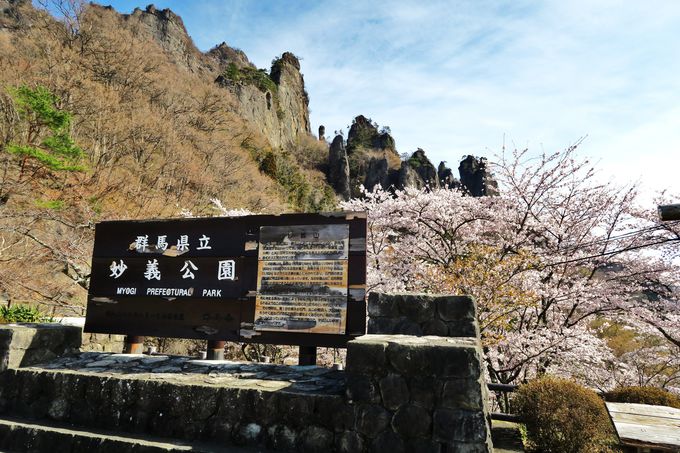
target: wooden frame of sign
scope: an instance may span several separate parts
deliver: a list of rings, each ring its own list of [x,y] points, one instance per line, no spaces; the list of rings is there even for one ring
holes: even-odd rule
[[[342,212],[326,214],[294,214],[137,221],[110,221],[97,223],[85,328],[85,332],[167,337],[308,346],[344,347],[348,341],[366,332],[366,213]]]

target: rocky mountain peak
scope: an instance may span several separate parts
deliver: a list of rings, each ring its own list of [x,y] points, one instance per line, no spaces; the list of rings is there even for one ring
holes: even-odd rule
[[[404,188],[410,186],[415,186],[420,188],[424,187],[435,188],[439,188],[440,184],[437,170],[427,157],[424,150],[419,147],[411,156],[410,158],[402,163],[400,179],[400,188]],[[413,177],[407,177],[408,174],[413,173],[409,170],[413,170],[423,184],[407,184],[405,181],[413,179]]]
[[[217,64],[218,68],[222,71],[226,69],[231,62],[239,68],[248,67],[255,68],[255,65],[250,61],[245,53],[241,50],[230,46],[224,42],[222,42],[208,51],[206,55],[214,59]]]
[[[498,195],[498,184],[488,168],[487,167],[487,159],[483,157],[480,158],[470,155],[464,157],[459,166],[460,179],[462,184],[469,193],[473,196],[489,196]]]
[[[363,115],[357,115],[354,119],[349,132],[348,139],[350,139],[354,136],[356,136],[362,131],[366,131],[377,132],[377,125],[371,120],[367,118]]]
[[[189,35],[181,17],[168,8],[160,10],[156,8],[152,3],[143,10],[140,8],[135,8],[131,14],[122,16],[126,18],[136,18],[150,25],[154,24],[156,29],[162,33],[159,37],[166,39],[174,34],[173,38],[190,39]]]
[[[281,57],[276,60],[282,63],[289,64],[299,71],[300,69],[300,63],[298,57],[293,54],[294,53],[288,52],[284,52]],[[274,78],[274,74],[272,71],[272,75]]]
[[[174,21],[179,23],[186,32],[186,28],[185,28],[181,17],[176,14],[168,8],[163,9],[159,11],[153,4],[149,4],[143,12],[156,16],[159,20],[164,21]],[[141,12],[141,8],[136,8],[132,14]]]
[[[215,81],[218,85],[231,91],[238,99],[237,108],[242,116],[256,125],[274,147],[289,148],[298,142],[301,137],[311,135],[308,106],[309,100],[304,83],[304,78],[299,69],[300,65],[297,57],[289,52],[284,52],[282,56],[274,59],[270,71],[255,68],[251,63],[229,61],[230,57],[238,59],[237,50],[221,45],[211,50],[213,55],[224,55],[223,61],[228,63]]]
[[[355,117],[349,131],[347,142],[345,142],[342,135],[336,135],[329,147],[329,154],[327,178],[329,183],[344,200],[361,195],[360,186],[370,191],[379,186],[387,190],[403,189],[411,187],[422,189],[430,189],[445,188],[462,191],[473,196],[489,196],[498,194],[498,185],[487,166],[486,159],[467,155],[459,165],[460,180],[455,177],[452,170],[442,160],[437,167],[431,162],[422,148],[418,148],[409,156],[401,159],[397,153],[394,142],[389,133],[389,127],[380,129],[376,123],[363,115]]]
[[[453,189],[458,189],[462,188],[460,181],[454,176],[451,168],[447,167],[445,161],[441,161],[438,167],[437,171],[440,187],[447,187]]]
[[[292,52],[285,52],[273,61],[271,70],[259,69],[250,61],[244,52],[223,42],[217,45],[204,54],[197,49],[187,31],[181,18],[169,9],[158,10],[154,5],[149,5],[143,10],[138,8],[128,15],[122,15],[124,22],[137,33],[156,41],[175,64],[188,70],[211,78],[220,87],[230,90],[238,98],[235,106],[239,115],[250,123],[266,137],[272,146],[279,148],[286,148],[297,142],[302,135],[311,135],[308,107],[309,101],[300,69],[300,61]]]
[[[350,175],[349,162],[345,147],[344,140],[341,135],[337,135],[333,140],[329,147],[328,170],[327,179],[338,195],[340,195],[344,200],[348,200],[351,196],[350,189]]]
[[[379,131],[377,123],[368,118],[363,115],[358,115],[353,121],[348,134],[347,147],[350,154],[359,148],[378,149],[386,149],[395,150],[395,142],[386,127]]]
[[[170,56],[175,63],[195,73],[204,67],[203,54],[196,48],[180,16],[169,9],[158,10],[154,5],[148,5],[144,10],[137,8],[130,14],[123,14],[121,18],[130,26],[135,27],[138,33],[148,36],[159,44],[164,51]]]
[[[298,58],[290,52],[284,52],[282,56],[273,60],[270,71],[270,78],[279,86],[286,83],[299,85],[304,88],[304,79],[300,71],[300,63]]]

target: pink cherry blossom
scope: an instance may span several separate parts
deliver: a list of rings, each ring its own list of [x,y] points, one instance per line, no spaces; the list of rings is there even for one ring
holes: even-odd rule
[[[680,224],[658,222],[655,206],[638,206],[636,186],[618,187],[608,183],[599,183],[587,161],[577,160],[574,146],[562,152],[530,160],[525,152],[502,153],[493,168],[501,188],[501,196],[473,198],[454,190],[407,190],[365,192],[363,197],[343,203],[344,209],[368,211],[368,260],[367,283],[370,291],[417,291],[466,294],[476,297],[490,380],[500,382],[519,382],[542,373],[571,376],[594,388],[607,389],[619,384],[656,385],[677,390],[680,385],[680,315],[677,255]],[[639,349],[625,353],[611,349],[603,325],[630,328]]]

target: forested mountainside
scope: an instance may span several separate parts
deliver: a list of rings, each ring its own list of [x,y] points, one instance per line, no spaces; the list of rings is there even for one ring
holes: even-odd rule
[[[83,301],[89,268],[94,222],[111,218],[140,218],[177,216],[183,207],[199,214],[211,213],[211,199],[220,199],[226,206],[262,212],[333,209],[336,199],[322,172],[299,164],[293,154],[326,155],[327,147],[310,135],[306,95],[297,59],[290,53],[274,60],[272,74],[255,69],[244,54],[223,44],[204,54],[195,48],[178,15],[150,7],[125,16],[107,8],[94,5],[67,12],[66,21],[59,21],[25,1],[1,0],[0,5],[0,261],[0,287],[3,298],[17,300],[48,300],[56,304]]]
[[[484,161],[470,157],[460,165],[461,182],[443,163],[436,169],[420,149],[402,161],[388,128],[379,129],[377,124],[361,115],[356,117],[346,140],[339,134],[331,141],[311,135],[307,95],[298,57],[285,51],[265,70],[256,68],[243,52],[222,43],[204,53],[197,49],[178,15],[150,6],[122,15],[109,7],[73,2],[51,2],[62,17],[58,20],[25,0],[0,0],[0,300],[39,300],[60,307],[82,303],[87,289],[94,224],[101,220],[176,216],[185,208],[198,215],[215,214],[213,200],[220,200],[226,208],[242,208],[257,212],[318,211],[335,209],[339,200],[360,195],[360,186],[389,188],[450,186],[462,188],[474,195],[494,194],[495,184],[484,167]]]
[[[125,15],[94,5],[73,13],[72,21],[65,25],[32,8],[29,2],[9,1],[3,8],[0,57],[3,69],[0,80],[4,88],[45,86],[58,100],[57,109],[71,114],[70,135],[83,152],[87,171],[74,175],[93,197],[115,192],[117,197],[100,197],[115,204],[125,199],[122,215],[135,215],[135,208],[154,213],[154,203],[164,213],[175,212],[177,206],[194,207],[213,197],[230,200],[232,205],[259,209],[285,209],[288,203],[304,209],[320,200],[306,200],[306,193],[289,200],[289,186],[295,188],[294,177],[260,175],[259,164],[273,153],[285,161],[287,156],[279,156],[281,147],[287,151],[309,138],[308,116],[302,78],[296,58],[288,53],[273,62],[278,74],[276,83],[265,73],[255,70],[242,53],[221,45],[205,54],[195,48],[178,16],[167,10],[159,11],[152,7]],[[6,112],[3,143],[21,141],[22,118],[9,122],[14,112]],[[4,105],[11,107],[12,95],[3,89]],[[227,90],[214,82],[217,78],[235,86]],[[312,181],[316,175],[292,175]],[[314,187],[323,186],[323,180],[314,181]],[[266,109],[271,97],[271,113]]]

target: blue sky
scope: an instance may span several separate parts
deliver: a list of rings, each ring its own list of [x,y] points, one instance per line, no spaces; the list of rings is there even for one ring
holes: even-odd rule
[[[435,163],[445,159],[454,168],[464,154],[495,156],[503,146],[549,152],[564,148],[587,134],[579,154],[596,162],[603,177],[622,184],[639,180],[647,191],[668,188],[680,195],[680,121],[680,1],[549,1],[535,2],[441,1],[400,2],[300,1],[157,1],[157,8],[169,7],[181,16],[197,46],[204,51],[223,41],[244,51],[258,67],[269,67],[272,58],[287,50],[299,55],[309,94],[313,129],[324,123],[329,134],[350,124],[352,118],[361,113],[392,129],[399,152],[411,152],[421,146]],[[112,1],[112,5],[123,13],[145,5],[127,1]]]

